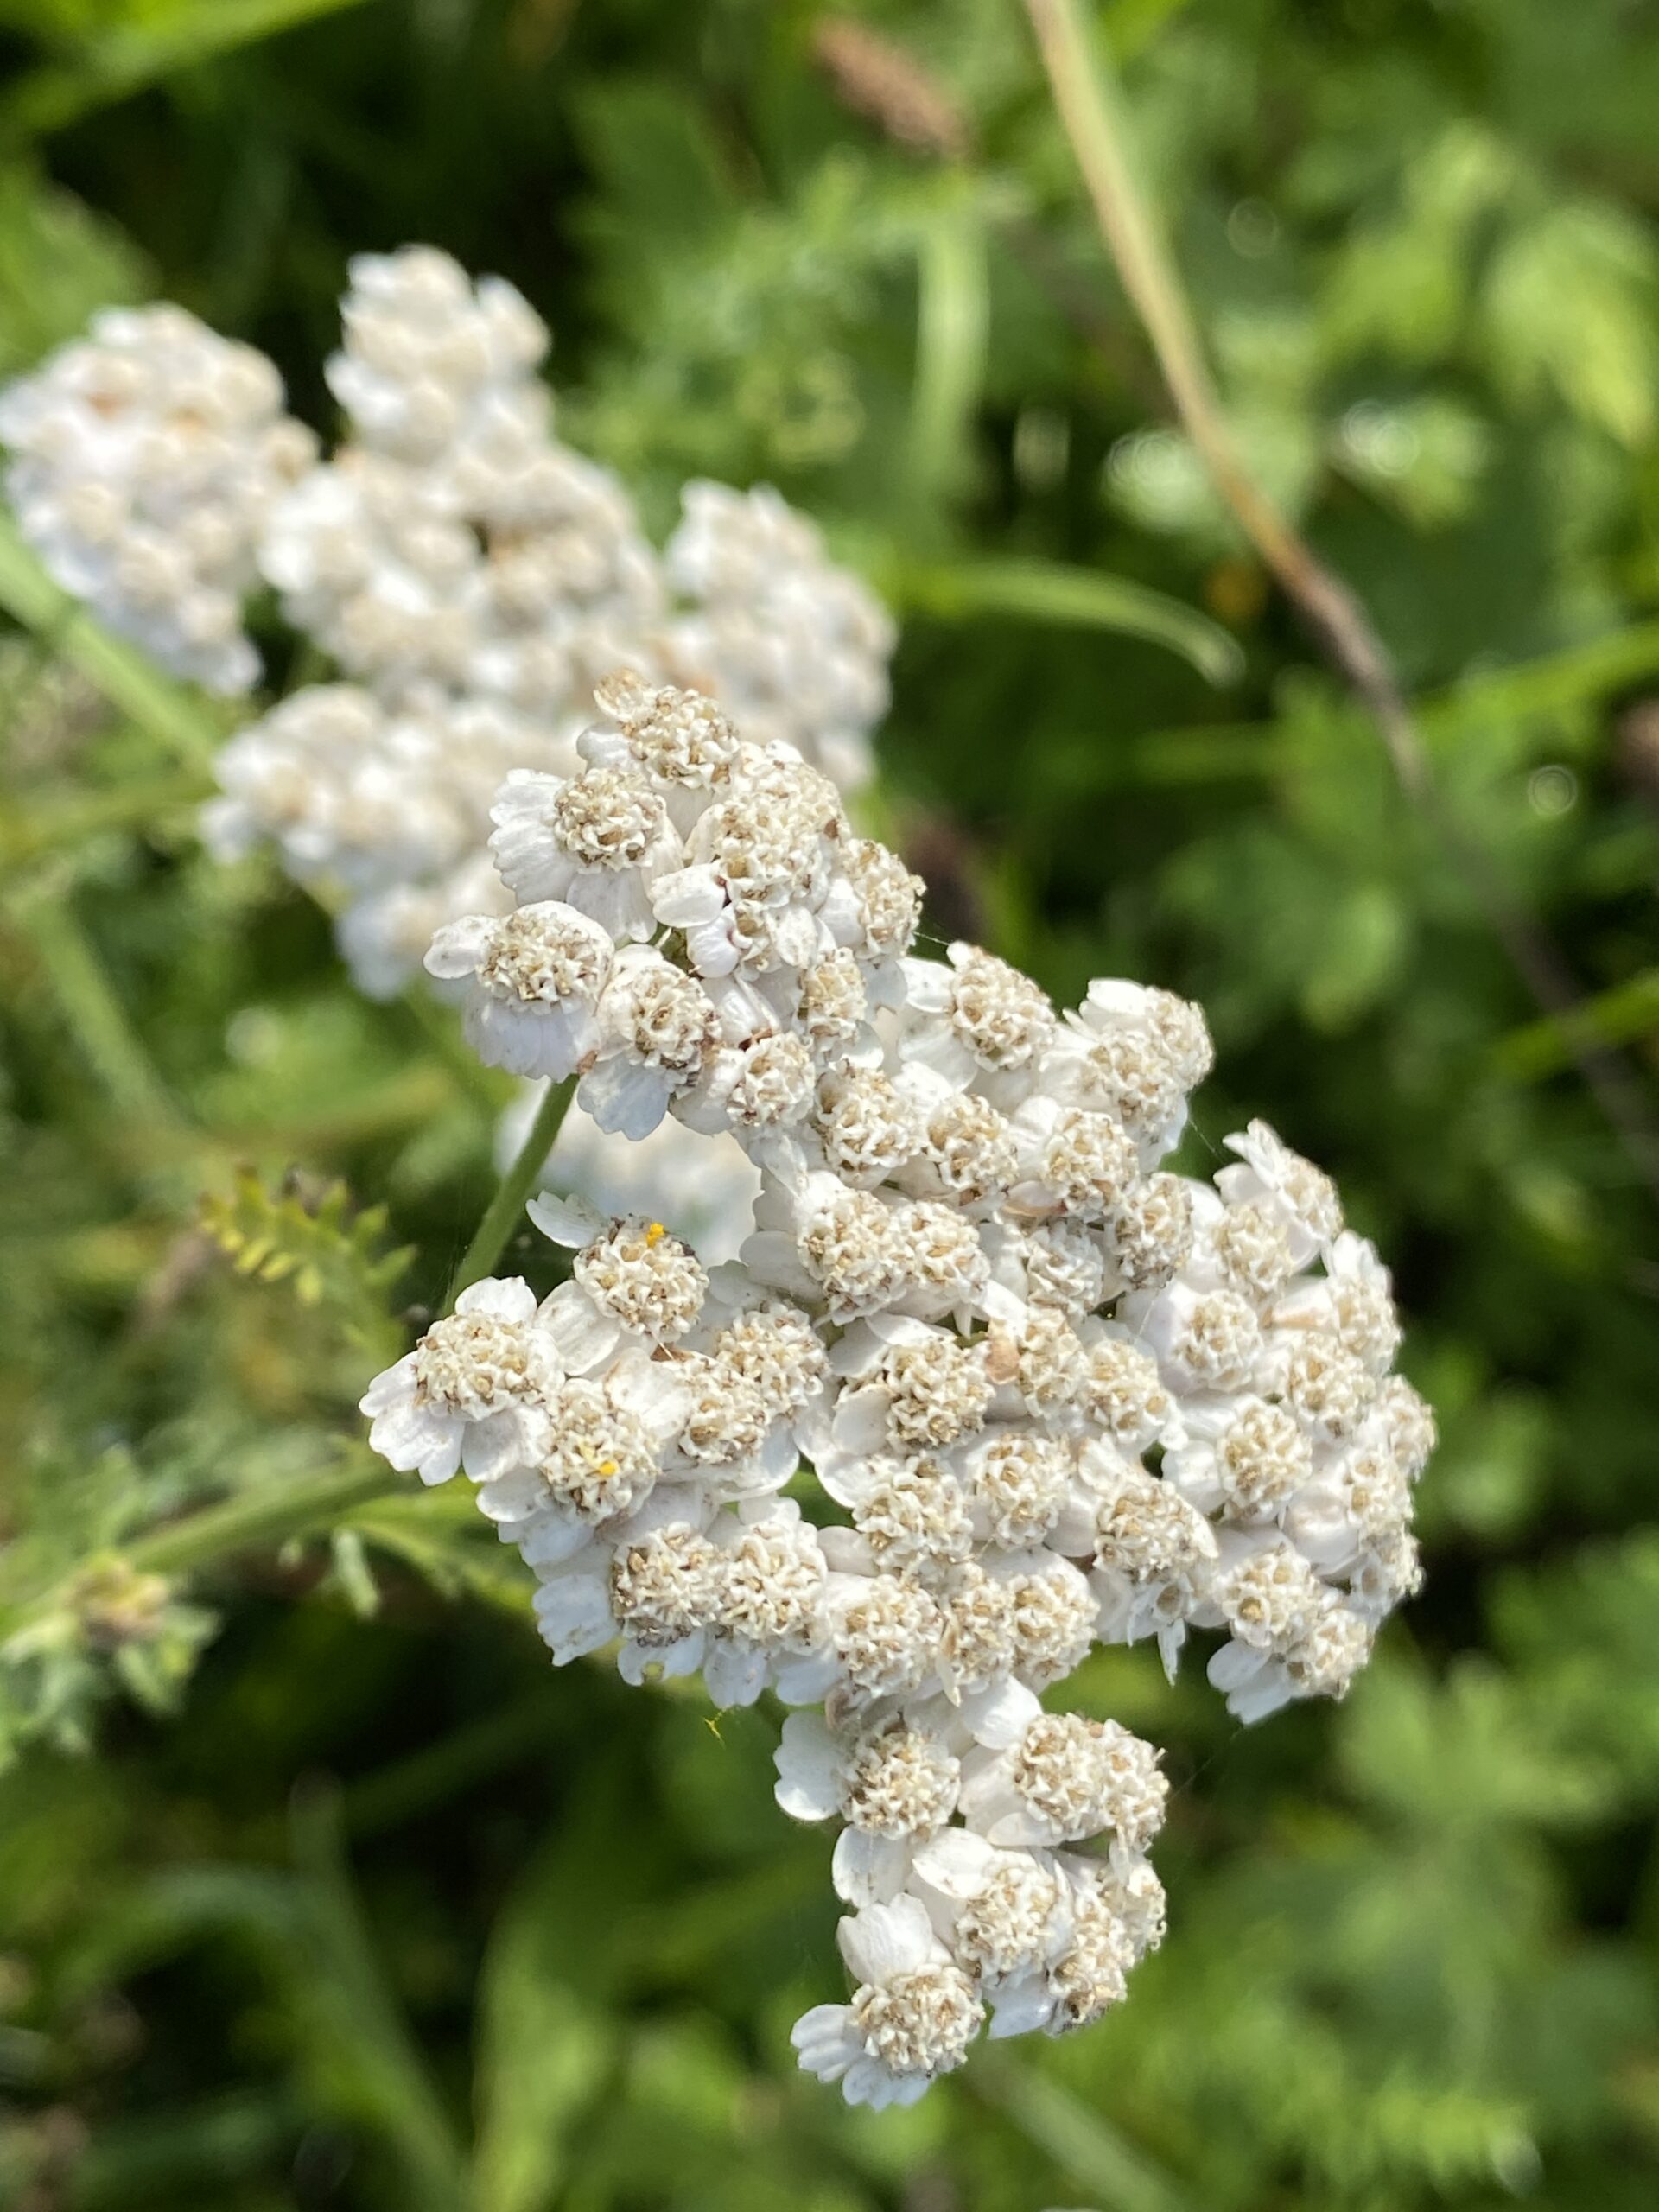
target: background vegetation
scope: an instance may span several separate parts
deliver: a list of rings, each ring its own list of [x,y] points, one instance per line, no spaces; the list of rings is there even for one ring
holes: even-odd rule
[[[822,60],[823,10],[796,0],[0,0],[0,373],[22,367],[105,300],[163,292],[275,353],[314,422],[347,253],[424,238],[515,279],[556,325],[564,433],[626,474],[660,524],[689,473],[779,483],[888,594],[905,620],[880,804],[934,887],[938,925],[981,934],[1064,996],[1096,972],[1141,975],[1202,998],[1222,1048],[1193,1158],[1255,1110],[1339,1174],[1354,1217],[1397,1265],[1413,1376],[1441,1409],[1444,1445],[1421,1492],[1430,1578],[1348,1703],[1239,1734],[1196,1679],[1171,1692],[1142,1654],[1099,1658],[1076,1693],[1170,1745],[1172,1936],[1109,2024],[1061,2046],[986,2051],[912,2113],[854,2115],[788,2067],[793,2012],[836,1990],[825,1838],[791,1828],[769,1799],[771,1722],[547,1669],[510,1566],[435,1497],[363,1505],[354,1397],[466,1241],[487,1192],[494,1089],[416,1008],[353,995],[316,912],[264,865],[210,866],[190,827],[211,720],[118,671],[12,581],[3,659],[0,1342],[7,1771],[0,1782],[0,2199],[33,2212],[309,2207],[664,2212],[1255,2212],[1492,2205],[1529,2191],[1554,2212],[1638,2212],[1659,2193],[1659,1641],[1654,1197],[1504,959],[1459,852],[1403,800],[1374,734],[1209,494],[1103,254],[1015,0],[901,0],[859,10],[928,73],[859,88]],[[1631,0],[1112,0],[1095,14],[1123,73],[1139,149],[1250,462],[1367,602],[1405,673],[1458,833],[1558,941],[1653,1111],[1659,819],[1659,16]],[[1111,577],[1152,586],[1195,611],[1165,642],[1131,637]]]

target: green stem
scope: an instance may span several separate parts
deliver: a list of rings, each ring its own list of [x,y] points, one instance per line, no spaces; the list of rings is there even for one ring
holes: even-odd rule
[[[91,839],[109,830],[143,830],[197,804],[211,793],[211,785],[200,777],[169,775],[88,793],[17,813],[0,826],[7,859],[15,864],[35,863],[66,847],[81,848]]]
[[[410,1478],[397,1474],[378,1459],[354,1452],[346,1462],[299,1482],[249,1491],[160,1528],[128,1547],[124,1556],[136,1569],[175,1577],[249,1550],[277,1545],[329,1523],[355,1508],[407,1491]]]
[[[181,1114],[131,1024],[71,905],[67,883],[35,879],[28,894],[7,901],[12,920],[29,938],[64,1018],[84,1056],[120,1114],[141,1127],[168,1129],[180,1124]]]
[[[122,1556],[136,1571],[179,1578],[252,1549],[276,1545],[330,1524],[359,1507],[405,1492],[410,1483],[359,1446],[348,1459],[307,1478],[271,1488],[254,1488],[160,1526],[122,1548]],[[44,1590],[15,1602],[0,1618],[0,1634],[10,1639],[72,1604],[73,1587],[84,1568],[84,1562]]]
[[[503,1175],[474,1237],[450,1280],[444,1297],[443,1312],[451,1312],[461,1292],[490,1274],[511,1238],[574,1096],[577,1079],[575,1074],[562,1083],[550,1085],[523,1146]]]
[[[87,678],[111,705],[158,739],[188,766],[210,767],[224,735],[213,713],[186,690],[156,672],[140,652],[108,633],[49,576],[8,516],[0,512],[0,607],[27,628],[53,643],[59,655]]]

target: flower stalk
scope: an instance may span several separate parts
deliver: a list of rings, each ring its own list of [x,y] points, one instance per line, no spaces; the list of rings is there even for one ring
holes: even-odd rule
[[[445,1314],[453,1311],[458,1296],[469,1286],[489,1275],[518,1227],[530,1196],[537,1185],[539,1173],[557,1135],[575,1092],[575,1077],[550,1085],[521,1147],[504,1173],[472,1240],[449,1280],[442,1307]]]

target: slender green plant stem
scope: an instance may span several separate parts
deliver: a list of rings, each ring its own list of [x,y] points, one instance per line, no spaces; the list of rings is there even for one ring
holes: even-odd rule
[[[59,657],[77,669],[118,712],[154,736],[187,766],[198,770],[210,766],[224,734],[215,716],[198,698],[157,672],[140,652],[109,633],[49,576],[9,516],[0,512],[0,607],[54,648]]]
[[[574,1076],[550,1086],[519,1152],[503,1175],[474,1237],[450,1279],[443,1301],[443,1312],[450,1312],[461,1291],[490,1274],[516,1229],[539,1172],[557,1135],[575,1093],[577,1078]]]
[[[8,747],[23,713],[35,696],[51,666],[56,649],[56,639],[48,629],[31,633],[22,667],[13,681],[8,696],[0,705],[0,744]]]
[[[203,778],[172,773],[48,803],[27,812],[20,810],[0,821],[0,848],[10,865],[37,862],[66,848],[81,849],[91,839],[110,830],[144,830],[191,808],[210,794],[212,787]]]
[[[128,1017],[76,915],[66,881],[43,882],[36,877],[24,893],[6,901],[10,918],[30,944],[69,1031],[117,1109],[137,1124],[154,1130],[179,1128],[182,1116]]]
[[[353,1451],[345,1461],[301,1481],[252,1489],[157,1529],[128,1547],[125,1556],[136,1569],[170,1576],[184,1574],[246,1551],[276,1545],[326,1526],[359,1507],[406,1492],[410,1483],[363,1448]]]
[[[1386,649],[1358,598],[1316,556],[1251,475],[1239,454],[1204,357],[1195,320],[1173,261],[1134,173],[1122,98],[1108,60],[1086,30],[1077,0],[1027,0],[1027,6],[1060,118],[1123,286],[1149,337],[1178,416],[1242,531],[1375,720],[1402,788],[1420,811],[1469,887],[1523,985],[1545,1014],[1557,1023],[1573,1063],[1652,1195],[1659,1200],[1659,1131],[1642,1084],[1620,1055],[1596,1039],[1580,1016],[1578,982],[1547,931],[1516,904],[1484,850],[1451,818],[1434,789],[1421,736]]]
[[[359,1446],[346,1459],[299,1481],[255,1487],[154,1529],[122,1548],[122,1556],[136,1572],[181,1578],[251,1550],[274,1546],[330,1525],[358,1508],[406,1491],[410,1483]],[[15,1598],[0,1616],[0,1634],[10,1638],[73,1605],[74,1586],[87,1563],[84,1561],[46,1588]]]

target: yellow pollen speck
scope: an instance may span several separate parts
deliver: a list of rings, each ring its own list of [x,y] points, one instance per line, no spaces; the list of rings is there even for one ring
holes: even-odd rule
[[[613,1475],[618,1471],[618,1462],[608,1459],[601,1463],[598,1469],[600,1475],[607,1477]]]
[[[664,1224],[654,1221],[646,1225],[645,1238],[648,1246],[653,1246],[668,1233]]]

